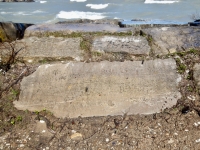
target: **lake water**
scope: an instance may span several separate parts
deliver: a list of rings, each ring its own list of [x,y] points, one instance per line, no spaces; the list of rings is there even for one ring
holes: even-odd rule
[[[61,21],[71,19],[104,19],[102,18],[119,19],[127,20],[138,19],[145,20],[146,22],[157,23],[175,23],[179,24],[186,23],[192,20],[192,15],[199,16],[200,12],[200,0],[45,0],[37,0],[32,3],[6,3],[0,2],[0,21],[10,21],[24,23],[32,23],[36,24],[41,23],[48,23]]]

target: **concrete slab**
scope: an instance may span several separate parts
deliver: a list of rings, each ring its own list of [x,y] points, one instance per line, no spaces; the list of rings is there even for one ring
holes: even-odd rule
[[[156,54],[161,55],[170,53],[170,51],[175,50],[178,52],[179,51],[186,51],[192,48],[196,48],[199,49],[200,47],[200,38],[199,33],[200,35],[200,30],[199,28],[191,27],[187,27],[182,26],[178,27],[160,27],[154,28],[142,29],[143,32],[148,35],[152,36],[154,44],[155,44],[153,48],[154,48]]]
[[[35,57],[40,58],[47,58],[45,57],[57,58],[61,57],[62,58],[69,58],[72,60],[82,60],[83,58],[83,50],[80,49],[80,46],[81,38],[71,38],[55,37],[51,36],[53,37],[40,37],[42,38],[35,37],[31,37],[25,38],[19,41],[18,40],[14,47],[17,47],[17,49],[23,48],[24,46],[24,49],[18,53],[18,57],[29,58],[31,59],[32,58],[34,59]]]
[[[121,28],[117,25],[107,24],[102,24],[84,23],[72,23],[68,24],[40,24],[31,26],[26,29],[24,37],[35,36],[40,36],[44,34],[44,33],[53,32],[59,33],[63,35],[72,34],[70,33],[77,32],[75,33],[82,32],[107,32],[111,33],[118,32],[125,32],[130,31],[130,28]]]
[[[105,36],[101,37],[96,37],[93,41],[92,48],[91,50],[93,51],[102,53],[107,52],[112,52],[125,53],[137,55],[149,55],[150,50],[150,46],[148,44],[148,40],[147,42],[146,38],[139,36],[126,36],[122,37],[110,36]]]
[[[53,112],[55,116],[64,118],[65,117],[69,117],[71,118],[80,116],[85,117],[95,116],[122,115],[123,113],[134,114],[149,114],[159,112],[163,109],[174,106],[181,96],[177,87],[181,78],[176,71],[176,64],[174,60],[170,58],[170,59],[161,60],[161,59],[145,61],[143,64],[141,61],[111,62],[105,61],[88,63],[78,62],[74,63],[45,65],[40,66],[34,73],[29,76],[24,78],[21,83],[21,90],[19,100],[14,102],[15,107],[21,110],[31,110],[29,111],[41,110],[45,108]]]

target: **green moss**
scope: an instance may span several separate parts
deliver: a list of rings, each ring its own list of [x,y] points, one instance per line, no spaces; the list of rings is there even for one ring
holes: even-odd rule
[[[148,36],[147,39],[148,42],[152,42],[153,40],[154,39],[150,36]]]
[[[92,52],[92,55],[95,56],[102,56],[102,53],[95,51],[97,52]]]
[[[130,32],[113,32],[115,33],[107,32],[74,32],[67,34],[69,33],[57,32],[50,32],[38,33],[38,37],[50,37],[48,36],[60,37],[71,38],[84,37],[85,35],[89,35],[94,37],[95,36],[103,36],[107,35],[114,36],[131,36],[132,34],[131,30]]]
[[[187,52],[177,52],[176,54],[182,57],[185,57],[183,56],[187,55]]]
[[[190,48],[189,53],[194,54],[199,54],[199,50],[195,49],[191,49]]]
[[[186,65],[185,66],[182,62],[181,64],[181,60],[178,58],[174,59],[176,60],[177,67],[177,71],[181,74],[183,74],[187,68]]]
[[[193,90],[194,89],[190,86],[188,86],[187,89],[187,91],[192,92]]]
[[[195,49],[190,49],[186,51],[182,51],[173,53],[170,53],[166,56],[173,56],[177,55],[181,57],[184,57],[190,54],[194,54],[195,55],[200,54],[199,50]]]

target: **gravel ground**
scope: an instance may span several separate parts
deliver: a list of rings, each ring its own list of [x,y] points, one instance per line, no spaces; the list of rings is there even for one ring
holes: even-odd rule
[[[200,146],[200,118],[197,112],[193,110],[189,110],[185,115],[176,108],[174,108],[162,113],[150,115],[129,115],[110,117],[112,116],[102,117],[83,118],[71,119],[57,119],[45,110],[40,113],[40,121],[36,120],[38,114],[32,114],[30,117],[30,123],[20,129],[17,125],[13,128],[11,132],[5,132],[0,138],[0,149],[14,149],[37,150],[60,149],[58,150],[92,149],[96,150],[105,149],[139,149],[144,150],[167,149],[165,150],[174,149],[187,150],[191,149],[198,150]],[[48,122],[52,125],[48,127]]]

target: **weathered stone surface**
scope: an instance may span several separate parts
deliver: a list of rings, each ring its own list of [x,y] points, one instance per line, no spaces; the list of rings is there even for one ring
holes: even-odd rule
[[[132,54],[141,55],[148,55],[150,51],[150,45],[149,47],[148,42],[144,37],[136,36],[138,37],[133,36],[119,37],[109,36],[106,36],[102,37],[98,37],[93,40],[92,49],[92,51],[103,52],[120,52]]]
[[[17,23],[9,22],[0,22],[0,42],[3,41],[1,42],[8,41],[12,41],[14,40],[23,38],[25,29],[32,24]]]
[[[114,25],[118,25],[120,21],[117,19],[100,19],[96,20],[84,19],[74,19],[76,20],[72,19],[74,20],[61,21],[56,24],[64,24],[75,23],[73,24],[78,23],[87,23],[102,24],[107,24]]]
[[[126,32],[131,30],[128,28],[120,28],[119,26],[110,24],[104,24],[86,23],[80,23],[78,24],[74,23],[70,23],[68,24],[42,24],[30,26],[30,27],[26,29],[25,33],[25,37],[34,36],[40,36],[46,33],[55,33],[65,35],[70,34],[74,32],[78,33],[79,32],[107,32],[111,33],[118,32]]]
[[[173,50],[179,51],[183,51],[188,50],[191,48],[200,48],[200,30],[199,28],[191,27],[163,27],[159,28],[155,28],[143,29],[142,31],[146,34],[150,35],[153,39],[155,44],[154,47],[155,53],[159,55],[162,54],[167,54]]]
[[[16,43],[14,47],[15,47],[16,51],[22,49],[20,48],[25,48],[19,52],[17,56],[20,57],[33,59],[36,58],[43,58],[47,57],[56,58],[62,57],[60,58],[68,58],[77,60],[81,60],[83,51],[80,48],[80,46],[81,38],[72,38],[52,37],[44,37],[40,38],[36,37],[28,37],[30,38],[25,38],[19,41],[15,42]],[[7,46],[5,50],[5,52],[10,52],[6,49],[11,49],[7,43]],[[3,52],[3,48],[0,47],[1,48],[1,52]]]
[[[86,63],[80,62],[64,64],[44,65],[40,66],[33,74],[23,79],[21,83],[21,92],[19,98],[19,100],[14,102],[15,106],[19,109],[25,110],[27,109],[31,111],[40,110],[45,108],[53,112],[56,117],[76,117],[80,116],[84,117],[93,116],[120,115],[124,113],[133,114],[148,114],[158,112],[167,107],[170,107],[176,104],[177,100],[181,96],[177,88],[178,83],[181,78],[176,72],[176,62],[172,59],[167,59],[163,60],[157,59],[159,60],[153,60],[145,61],[142,65],[141,61],[111,62],[104,61],[100,62]]]
[[[194,69],[193,76],[194,78],[197,83],[198,88],[200,88],[200,64],[198,63],[197,62],[194,66],[193,71]]]

